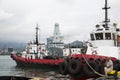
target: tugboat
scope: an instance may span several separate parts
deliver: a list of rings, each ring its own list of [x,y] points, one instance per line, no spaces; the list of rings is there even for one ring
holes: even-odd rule
[[[108,7],[107,0],[105,0],[105,7],[102,9],[105,10],[105,20],[101,23],[103,24],[97,24],[95,28],[90,34],[90,40],[89,40],[85,42],[84,43],[85,46],[84,47],[82,50],[82,53],[77,54],[73,54],[69,56],[60,64],[59,69],[61,74],[66,75],[70,75],[73,79],[74,80],[85,80],[89,78],[93,78],[97,77],[104,76],[104,66],[106,61],[106,57],[110,57],[113,62],[113,66],[114,70],[120,70],[120,60],[119,62],[120,56],[120,29],[118,28],[116,23],[113,23],[113,25],[110,24],[110,19],[108,19],[108,9],[110,9],[110,7]]]
[[[38,68],[42,67],[42,69],[45,68],[54,68],[52,69],[58,68],[59,63],[63,62],[64,60],[59,57],[54,57],[47,55],[47,51],[45,47],[45,44],[43,44],[39,43],[38,36],[39,31],[38,33],[39,28],[37,23],[36,32],[36,40],[32,42],[29,42],[26,47],[25,51],[21,52],[22,53],[11,54],[11,58],[16,62],[17,66],[24,67],[40,67]]]

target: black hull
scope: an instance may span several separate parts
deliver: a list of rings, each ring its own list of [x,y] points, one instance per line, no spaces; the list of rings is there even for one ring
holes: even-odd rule
[[[24,77],[14,76],[13,76],[0,76],[0,80],[29,80],[33,78]]]

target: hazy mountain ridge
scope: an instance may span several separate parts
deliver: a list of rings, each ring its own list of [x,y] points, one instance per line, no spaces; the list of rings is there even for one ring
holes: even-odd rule
[[[8,48],[20,49],[24,50],[22,49],[26,49],[25,48],[27,44],[28,43],[18,42],[12,42],[8,41],[10,42],[6,41],[0,41],[0,47],[1,49]],[[71,45],[65,44],[65,47],[69,47],[67,46],[74,47],[83,47],[83,42],[81,41],[76,41],[78,40],[71,42],[73,43],[68,43]]]
[[[75,40],[77,41],[74,41],[68,44],[65,44],[65,47],[69,47],[76,48],[76,47],[81,48],[83,47],[83,42],[81,41]]]
[[[19,43],[21,42],[10,42],[0,41],[0,48],[12,48],[16,49],[21,48],[25,48],[26,43],[21,43],[23,42]]]

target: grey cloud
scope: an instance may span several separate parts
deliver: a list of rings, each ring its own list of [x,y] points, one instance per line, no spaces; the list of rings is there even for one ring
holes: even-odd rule
[[[61,0],[0,0],[0,12],[1,10],[7,14],[1,17],[3,18],[0,18],[0,39],[8,39],[14,40],[27,41],[30,39],[35,38],[33,37],[32,37],[34,33],[34,29],[37,22],[40,26],[41,30],[41,40],[45,41],[46,38],[50,36],[52,36],[55,22],[58,22],[60,25],[61,34],[64,35],[65,39],[65,41],[71,40],[82,39],[80,40],[86,39],[85,35],[89,35],[89,33],[95,26],[95,25],[104,20],[104,11],[102,11],[102,7],[104,6],[104,0]],[[110,12],[109,15],[110,19],[112,19],[118,22],[120,22],[120,17],[119,19],[120,11],[120,4],[119,6],[120,1],[118,0],[108,0],[111,7],[111,10],[108,11]],[[14,35],[12,36],[10,38],[10,35]],[[2,35],[6,35],[5,37]]]

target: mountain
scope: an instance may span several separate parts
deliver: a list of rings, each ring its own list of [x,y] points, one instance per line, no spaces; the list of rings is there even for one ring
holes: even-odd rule
[[[65,45],[65,47],[77,48],[75,47],[79,48],[82,48],[83,47],[83,43],[84,42],[80,41],[77,40],[73,42]]]
[[[0,41],[0,47],[1,49],[5,48],[9,48],[20,49],[24,49],[26,44],[27,43],[14,42],[10,42]]]

